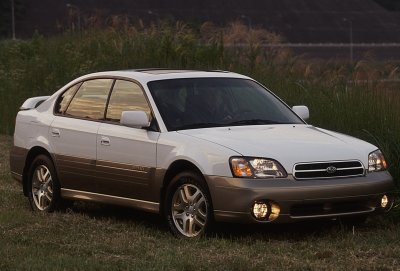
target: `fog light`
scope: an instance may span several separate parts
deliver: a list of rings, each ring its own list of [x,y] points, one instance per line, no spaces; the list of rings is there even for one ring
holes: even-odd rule
[[[381,206],[382,208],[386,208],[388,206],[389,200],[387,196],[385,194],[381,199]]]
[[[278,217],[280,213],[280,208],[278,204],[272,201],[266,201],[259,201],[254,203],[252,209],[252,213],[254,217],[258,220],[263,221],[272,221],[278,218]]]
[[[280,208],[279,205],[273,202],[270,203],[271,207],[271,212],[268,218],[269,221],[272,221],[279,217],[280,212]]]
[[[269,209],[268,205],[266,203],[262,202],[255,202],[252,209],[254,217],[257,219],[264,220],[267,216]]]

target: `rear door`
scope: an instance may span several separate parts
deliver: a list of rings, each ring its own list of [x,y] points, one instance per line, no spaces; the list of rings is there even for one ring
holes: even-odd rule
[[[55,110],[56,116],[50,128],[49,132],[50,143],[54,152],[60,181],[63,189],[95,192],[99,190],[95,175],[96,149],[96,138],[100,123],[104,118],[106,103],[114,79],[93,79],[74,86],[69,89],[62,95],[56,103]]]
[[[159,132],[146,129],[138,129],[120,125],[120,120],[122,111],[127,111],[138,110],[145,111],[150,119],[152,115],[151,111],[143,91],[139,84],[131,81],[121,80],[116,80],[115,84],[111,93],[106,115],[106,121],[100,125],[97,137],[97,162],[98,182],[102,183],[101,193],[120,197],[137,199],[151,201],[158,201],[151,193],[151,189],[156,166],[156,146],[159,135]]]

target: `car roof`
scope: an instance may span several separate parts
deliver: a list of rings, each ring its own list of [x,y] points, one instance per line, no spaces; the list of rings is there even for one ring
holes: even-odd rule
[[[116,77],[121,77],[133,79],[145,83],[151,81],[180,78],[197,78],[216,77],[237,78],[241,78],[250,79],[249,77],[239,74],[227,71],[213,70],[208,71],[196,70],[187,70],[171,69],[151,68],[149,69],[136,69],[128,70],[110,71],[100,72],[88,74],[79,78],[80,79],[86,79],[92,77],[105,77],[109,76]]]

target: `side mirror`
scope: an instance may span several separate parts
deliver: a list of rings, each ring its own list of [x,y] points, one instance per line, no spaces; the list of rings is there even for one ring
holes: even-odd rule
[[[299,106],[293,106],[292,109],[298,116],[304,120],[308,120],[309,118],[309,110],[307,106],[301,105]]]
[[[121,118],[120,123],[125,126],[136,128],[141,128],[150,126],[149,120],[147,114],[143,111],[123,111],[121,115]]]

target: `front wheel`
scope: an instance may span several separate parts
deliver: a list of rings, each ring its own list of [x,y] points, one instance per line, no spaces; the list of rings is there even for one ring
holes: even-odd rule
[[[32,208],[34,211],[51,212],[55,210],[60,200],[60,190],[53,163],[50,158],[44,155],[38,155],[33,161],[29,171],[28,179],[29,189],[29,193],[28,197]]]
[[[167,191],[167,195],[165,205],[165,212],[168,224],[172,232],[177,236],[192,237],[200,236],[204,234],[211,223],[212,217],[211,202],[208,190],[202,177],[195,173],[191,172],[183,172],[174,177]]]

